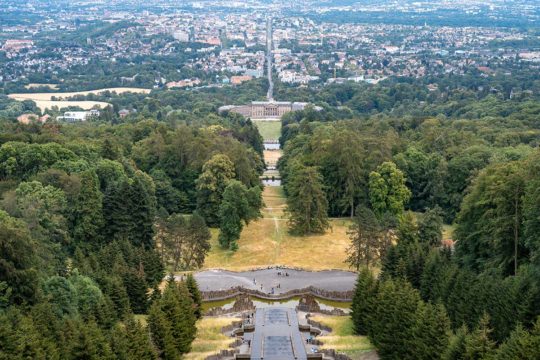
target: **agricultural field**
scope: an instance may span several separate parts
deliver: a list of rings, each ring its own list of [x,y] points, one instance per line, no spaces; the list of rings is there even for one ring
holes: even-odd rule
[[[7,95],[12,99],[20,101],[29,100],[33,100],[38,108],[43,112],[47,109],[51,109],[56,106],[60,109],[71,106],[76,106],[86,110],[92,109],[96,106],[103,108],[111,104],[105,102],[91,101],[70,101],[65,99],[80,95],[85,96],[91,94],[99,94],[106,91],[115,92],[118,94],[130,92],[139,93],[149,93],[150,89],[131,88],[123,87],[121,88],[111,88],[77,92],[68,92],[60,93],[56,92],[40,93],[18,93]],[[55,100],[52,100],[54,96]]]

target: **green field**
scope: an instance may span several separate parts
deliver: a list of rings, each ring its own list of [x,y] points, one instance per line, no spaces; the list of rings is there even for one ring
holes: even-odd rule
[[[279,139],[281,130],[281,121],[254,121],[254,123],[257,127],[260,133],[264,140],[275,140]]]

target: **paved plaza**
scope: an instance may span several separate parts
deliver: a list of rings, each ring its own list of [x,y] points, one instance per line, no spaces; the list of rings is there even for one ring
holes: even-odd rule
[[[317,272],[275,268],[242,272],[235,272],[223,270],[209,270],[196,273],[195,277],[199,285],[200,291],[214,291],[225,290],[235,287],[240,286],[246,289],[257,290],[270,294],[278,295],[293,290],[306,288],[311,286],[328,291],[350,291],[354,289],[356,278],[356,274],[352,272],[336,270],[321,271]]]

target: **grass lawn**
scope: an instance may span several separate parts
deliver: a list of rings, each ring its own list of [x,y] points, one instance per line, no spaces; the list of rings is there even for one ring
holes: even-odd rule
[[[218,230],[213,230],[212,247],[205,261],[204,268],[224,268],[238,271],[274,265],[283,265],[315,270],[334,269],[348,269],[348,265],[344,263],[346,256],[346,251],[350,241],[346,233],[350,221],[343,219],[334,219],[330,221],[332,227],[325,234],[305,236],[293,236],[288,233],[287,220],[284,210],[287,205],[281,187],[265,187],[263,197],[266,206],[263,210],[263,218],[253,222],[243,229],[241,237],[238,242],[239,248],[236,252],[221,249],[217,241]]]
[[[280,136],[281,132],[281,121],[260,121],[258,120],[253,122],[257,127],[259,131],[264,140],[278,140]]]
[[[351,318],[347,316],[334,316],[318,315],[311,318],[332,328],[332,332],[327,335],[318,337],[324,344],[321,348],[333,349],[346,354],[353,359],[359,359],[364,354],[374,349],[372,345],[367,337],[354,335],[353,331]]]
[[[239,319],[228,317],[204,317],[197,322],[197,336],[192,345],[192,351],[184,356],[183,359],[188,360],[204,360],[209,356],[217,353],[221,350],[227,349],[229,345],[234,340],[222,334],[221,329],[225,326]]]

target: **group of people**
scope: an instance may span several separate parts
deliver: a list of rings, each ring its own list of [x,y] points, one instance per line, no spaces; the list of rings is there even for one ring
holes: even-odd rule
[[[277,276],[284,277],[289,277],[290,275],[287,271],[283,271],[279,270],[278,272],[277,270]],[[271,287],[270,294],[274,294],[276,289],[281,289],[281,285],[279,282],[275,287]],[[256,287],[258,284],[256,278],[253,278],[253,283]],[[264,289],[264,287],[262,283],[260,283],[260,290],[263,291]],[[276,269],[279,269],[279,267],[276,267]]]

